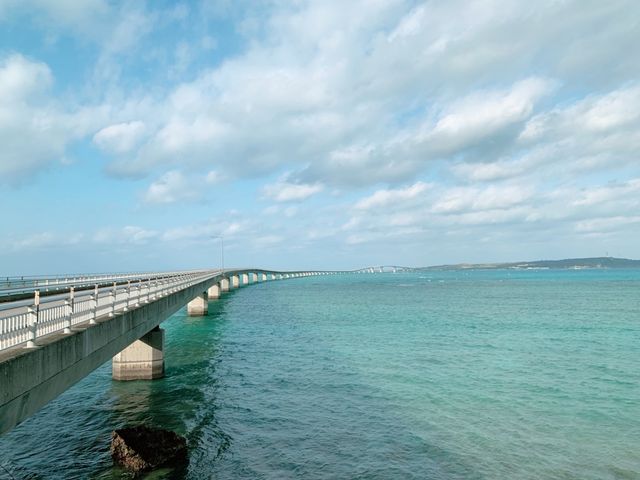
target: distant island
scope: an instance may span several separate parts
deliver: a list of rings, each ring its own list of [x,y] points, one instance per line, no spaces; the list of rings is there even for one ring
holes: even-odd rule
[[[520,269],[525,270],[548,269],[629,269],[635,268],[640,269],[640,260],[610,257],[594,257],[592,258],[581,258],[554,260],[546,260],[528,261],[504,263],[486,263],[472,264],[468,263],[447,265],[439,265],[419,268],[416,270],[460,270],[483,269]]]

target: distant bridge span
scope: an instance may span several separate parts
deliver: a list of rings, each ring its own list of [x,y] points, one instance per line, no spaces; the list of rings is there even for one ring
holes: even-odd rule
[[[251,283],[292,278],[349,273],[344,271],[275,271],[259,269],[238,269],[234,270],[204,270],[148,274],[86,275],[50,278],[0,278],[0,435],[35,413],[46,404],[107,361],[112,358],[112,373],[115,380],[155,379],[164,376],[164,332],[158,325],[186,304],[189,316],[207,315],[209,301],[232,289]]]
[[[360,269],[354,271],[357,273],[388,273],[411,272],[419,270],[412,267],[401,266],[395,265],[383,265],[381,266],[373,266],[367,267]]]

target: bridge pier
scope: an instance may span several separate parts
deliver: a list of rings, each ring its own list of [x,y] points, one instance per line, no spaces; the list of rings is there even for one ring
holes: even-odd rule
[[[187,312],[189,316],[202,316],[207,315],[208,311],[208,296],[207,292],[203,292],[192,300],[187,304]]]
[[[220,285],[217,283],[213,285],[208,289],[207,294],[209,300],[214,300],[219,298],[220,296]]]
[[[242,276],[242,283],[243,285],[247,285],[249,282],[249,275],[245,273],[243,273]]]
[[[235,288],[234,289],[239,287],[239,279],[238,275],[233,275],[231,278],[231,288]]]
[[[229,279],[227,278],[223,278],[220,282],[220,288],[221,292],[228,292],[229,290]]]
[[[266,281],[268,280],[267,275],[268,274],[262,273],[261,276],[261,281]]]
[[[119,381],[140,380],[150,380],[164,377],[164,356],[163,352],[164,340],[164,330],[158,326],[114,356],[112,360],[112,378]]]

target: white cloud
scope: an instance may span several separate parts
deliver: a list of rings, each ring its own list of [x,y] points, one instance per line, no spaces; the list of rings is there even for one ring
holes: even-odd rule
[[[110,7],[108,2],[104,0],[85,0],[79,2],[75,0],[3,0],[0,4],[0,18],[28,12],[34,14],[36,22],[43,28],[58,29],[67,29],[87,35],[95,35],[96,30],[101,30],[104,26],[104,20],[110,16]]]
[[[324,186],[318,183],[314,184],[302,184],[290,183],[284,180],[282,180],[272,184],[263,187],[263,195],[268,198],[277,202],[281,202],[302,201],[320,192],[324,189]]]
[[[0,101],[3,105],[12,104],[17,106],[27,101],[33,96],[37,96],[41,95],[50,87],[53,82],[53,78],[49,68],[45,63],[30,60],[19,54],[12,54],[4,59],[1,64],[0,73]]]
[[[572,2],[538,2],[534,7],[500,0],[489,6],[481,2],[420,5],[412,9],[404,2],[327,2],[270,5],[263,17],[251,19],[256,30],[244,25],[248,36],[259,30],[261,42],[250,42],[242,53],[210,67],[205,67],[190,79],[154,95],[153,104],[141,118],[149,130],[149,137],[126,158],[116,157],[107,170],[118,175],[140,177],[161,169],[212,168],[229,177],[262,177],[285,168],[296,173],[299,184],[347,187],[407,183],[431,168],[435,160],[457,161],[456,174],[469,180],[493,181],[519,175],[509,163],[530,147],[525,140],[555,104],[565,104],[563,96],[578,98],[584,94],[567,91],[573,75],[594,71],[583,63],[567,64],[568,53],[576,56],[569,38],[578,34],[586,47],[579,54],[607,66],[614,63],[593,45],[601,45],[603,37],[613,45],[623,44],[635,33],[627,27],[614,28],[607,22],[601,36],[588,27],[594,14]],[[614,99],[611,106],[602,105],[592,113],[597,122],[633,121],[606,110],[617,109]],[[169,58],[172,66],[189,64],[189,57],[202,46],[177,42],[178,63]],[[632,77],[629,72],[615,68],[616,77],[598,78],[605,91]],[[621,13],[614,6],[603,6],[597,13],[612,20]],[[543,78],[532,73],[531,65],[545,65]],[[517,168],[531,171],[532,162],[521,162]],[[494,164],[486,168],[463,164]]]
[[[219,172],[212,170],[206,174],[205,178],[205,182],[210,185],[212,185],[220,182],[223,178],[223,177]]]
[[[84,124],[84,112],[68,113],[50,97],[50,91],[53,81],[53,77],[47,64],[32,60],[18,54],[13,54],[0,60],[0,143],[2,147],[0,151],[0,183],[18,183],[54,160],[63,160],[66,146],[74,139],[80,137],[89,125]]]
[[[408,187],[399,189],[391,189],[379,190],[370,196],[363,199],[356,203],[355,208],[357,209],[366,210],[390,206],[409,199],[412,199],[420,195],[428,189],[429,185],[423,182],[418,182]]]
[[[594,218],[577,222],[575,226],[576,231],[590,233],[606,233],[625,230],[629,227],[636,226],[640,223],[640,216],[634,215],[629,215],[627,216],[619,216],[600,218]]]
[[[195,179],[188,179],[182,172],[175,170],[167,172],[149,186],[143,196],[143,200],[147,203],[152,204],[168,204],[180,201],[192,201],[200,197],[200,186]]]
[[[286,238],[280,235],[265,235],[263,236],[257,236],[253,241],[255,245],[259,248],[267,248],[275,246],[281,244],[285,242]]]
[[[631,87],[624,87],[599,95],[591,95],[566,106],[541,113],[530,120],[521,134],[521,139],[525,141],[538,141],[552,139],[571,134],[581,134],[598,136],[617,131],[626,130],[630,128],[637,129],[640,122],[640,86],[635,85]]]
[[[116,155],[108,171],[123,175],[143,176],[159,168],[182,168],[187,164],[238,176],[260,176],[283,168],[303,171],[299,178],[303,183],[345,186],[408,182],[429,168],[433,157],[458,158],[474,163],[494,161],[496,154],[513,155],[521,125],[533,114],[540,121],[545,101],[575,75],[593,71],[593,65],[614,65],[610,77],[598,76],[609,88],[633,77],[634,62],[615,62],[602,51],[603,38],[614,52],[636,33],[630,26],[613,21],[622,11],[611,4],[598,9],[576,8],[576,2],[538,2],[533,6],[498,0],[489,7],[481,2],[426,4],[411,8],[405,2],[327,2],[270,5],[263,18],[253,18],[264,42],[250,42],[242,53],[202,70],[191,79],[170,87],[142,92],[151,98],[152,106],[140,100],[141,92],[134,90],[111,106],[116,118],[120,104],[139,105],[139,121],[127,123],[118,118],[94,137],[97,144]],[[22,3],[21,11],[46,16],[59,30],[73,22],[91,25],[110,38],[96,68],[108,76],[122,68],[116,54],[135,51],[156,20],[182,22],[192,13],[189,8],[153,9],[119,7],[100,0],[80,5],[67,1],[34,0]],[[581,119],[595,129],[613,128],[633,121],[633,109],[619,110],[628,100],[622,97],[597,105]],[[198,46],[177,38],[176,58],[166,60],[185,69]],[[597,35],[589,26],[595,14],[610,20]],[[544,79],[530,74],[531,59],[546,66]],[[579,56],[568,40],[576,35],[582,39]],[[149,135],[143,143],[138,122],[144,123]],[[532,120],[520,140],[527,138],[535,124]],[[569,58],[586,60],[567,64]],[[517,30],[519,42],[511,41]]]
[[[491,163],[481,163],[477,164],[469,163],[462,163],[453,165],[451,169],[457,176],[468,180],[472,182],[485,182],[505,179],[513,177],[525,171],[518,162],[493,162]]]
[[[167,229],[162,236],[162,240],[172,242],[176,241],[180,242],[191,241],[203,242],[207,243],[213,241],[213,237],[223,236],[225,240],[234,239],[252,230],[251,222],[238,216],[232,212],[227,212],[224,218],[217,218],[211,219],[201,224],[189,225],[171,228]],[[228,242],[225,242],[225,246],[229,248]]]
[[[152,240],[158,237],[158,232],[153,230],[146,229],[139,226],[127,226],[120,228],[107,228],[101,229],[94,233],[91,239],[94,243],[120,245],[124,244],[141,245],[146,245]]]
[[[506,128],[525,120],[531,115],[536,101],[544,95],[551,91],[553,83],[547,80],[538,78],[531,78],[515,83],[508,91],[487,91],[474,93],[454,103],[446,109],[438,120],[433,129],[426,134],[424,141],[434,145],[436,149],[448,152],[467,147],[474,143],[488,141],[496,134]]]
[[[466,187],[449,189],[436,201],[431,210],[437,213],[457,213],[471,210],[476,211],[502,209],[506,209],[522,203],[532,198],[534,194],[532,189],[521,185],[492,186],[494,185],[483,188],[474,188]]]
[[[171,170],[166,172],[157,179],[151,183],[142,195],[143,201],[148,204],[163,205],[181,202],[192,202],[204,199],[210,190],[210,186],[214,185],[222,181],[224,177],[216,171],[210,171],[206,173],[193,172],[187,175],[178,170]]]
[[[39,232],[25,237],[12,243],[12,248],[16,250],[35,250],[44,249],[61,246],[76,245],[84,240],[84,235],[78,233],[74,234],[62,235],[52,232]]]
[[[111,125],[102,129],[94,135],[93,140],[100,148],[106,151],[117,154],[123,154],[131,151],[140,141],[145,133],[145,124],[139,120],[126,123],[122,123]]]
[[[410,37],[419,34],[424,22],[426,13],[426,7],[423,5],[414,9],[405,16],[400,21],[393,31],[389,34],[387,38],[390,43],[402,37]]]

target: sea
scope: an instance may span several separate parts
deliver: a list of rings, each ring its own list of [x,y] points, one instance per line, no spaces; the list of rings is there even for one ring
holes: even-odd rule
[[[189,466],[180,470],[158,470],[145,479],[380,479],[569,480],[640,479],[640,270],[515,270],[439,271],[321,276],[262,283],[240,288],[211,303],[207,317],[188,317],[183,309],[161,324],[165,331],[166,378],[153,381],[113,382],[108,362],[0,439],[0,479],[129,479],[128,474],[113,466],[109,453],[110,433],[119,427],[143,424],[174,430],[188,438]]]

